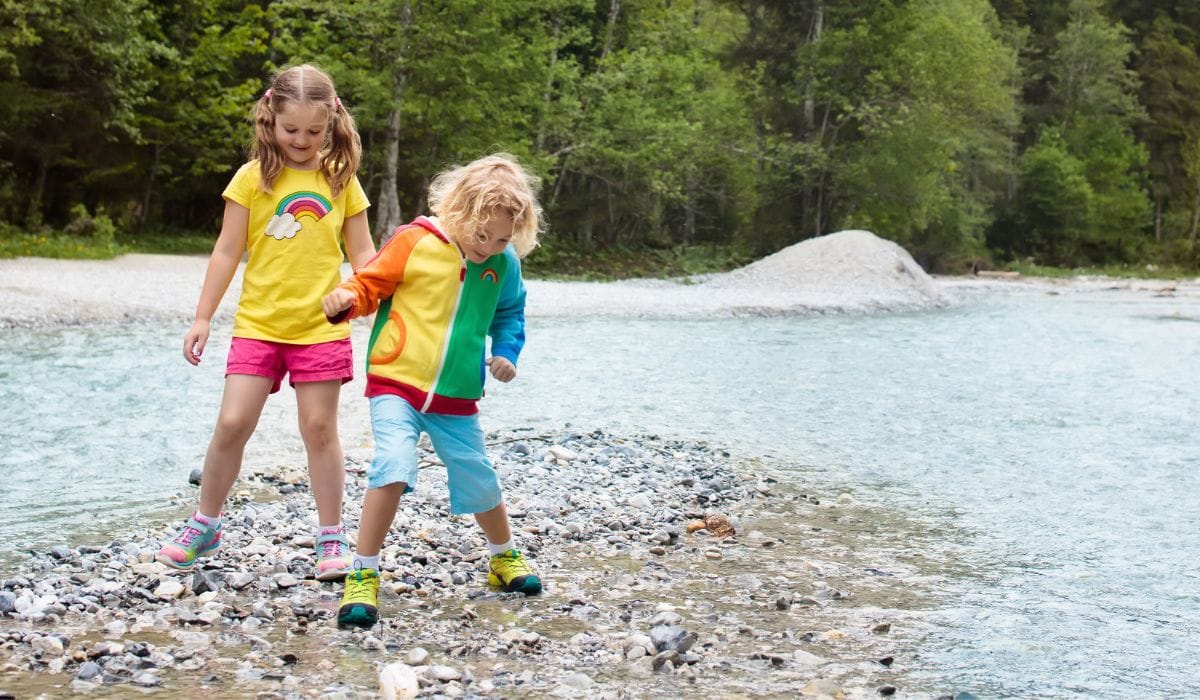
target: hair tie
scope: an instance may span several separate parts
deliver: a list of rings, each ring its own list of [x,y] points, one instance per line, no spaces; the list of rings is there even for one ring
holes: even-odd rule
[[[344,108],[341,101],[339,97],[335,96],[335,111],[338,109],[344,109]]]
[[[272,88],[268,88],[264,95],[268,102],[272,99],[273,94],[273,90]]]

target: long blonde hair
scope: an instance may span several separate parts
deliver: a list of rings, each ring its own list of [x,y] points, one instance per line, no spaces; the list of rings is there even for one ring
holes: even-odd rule
[[[463,166],[443,171],[436,176],[429,187],[428,199],[430,211],[437,216],[447,234],[459,241],[472,237],[482,241],[481,230],[496,209],[510,214],[514,222],[512,242],[519,256],[523,257],[537,247],[539,234],[545,230],[545,222],[537,196],[541,180],[520,166],[513,155],[496,153]]]
[[[250,148],[250,157],[259,159],[262,191],[270,193],[287,160],[275,138],[275,116],[289,104],[307,105],[316,104],[325,108],[328,122],[319,168],[328,180],[335,198],[344,189],[355,175],[361,161],[361,141],[354,120],[337,96],[333,82],[329,75],[315,66],[304,64],[282,70],[273,77],[268,88],[255,104],[252,113],[256,134]]]

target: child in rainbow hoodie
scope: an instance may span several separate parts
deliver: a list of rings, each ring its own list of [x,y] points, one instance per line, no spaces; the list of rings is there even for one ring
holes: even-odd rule
[[[452,514],[472,513],[483,530],[491,553],[488,582],[506,591],[537,595],[542,582],[515,547],[500,484],[486,452],[477,414],[486,372],[502,383],[515,379],[517,358],[524,344],[524,290],[519,259],[534,248],[543,222],[536,196],[537,181],[508,155],[497,154],[439,174],[430,187],[429,206],[434,215],[400,227],[377,255],[322,300],[323,309],[333,324],[376,312],[368,350],[367,385],[376,449],[370,468],[355,554],[338,615],[338,626],[372,627],[378,620],[379,554],[403,493],[411,491],[418,477],[417,440],[425,431],[447,469]],[[491,356],[485,352],[485,337],[491,336]]]

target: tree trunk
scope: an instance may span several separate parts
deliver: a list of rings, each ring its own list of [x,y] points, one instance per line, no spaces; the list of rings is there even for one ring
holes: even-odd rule
[[[145,227],[149,214],[150,203],[153,195],[156,183],[156,178],[161,159],[162,147],[161,143],[156,142],[154,145],[154,152],[153,159],[145,189],[144,189],[141,207],[138,218],[138,230],[141,231]]]
[[[562,21],[561,17],[555,16],[552,35],[554,41],[549,63],[543,94],[543,113],[538,125],[535,140],[535,146],[538,151],[543,150],[545,137],[545,124],[552,98],[553,83],[559,45]]]
[[[822,125],[822,133],[818,133],[815,120],[815,100],[813,96],[813,88],[811,79],[805,86],[805,97],[803,109],[805,137],[813,151],[820,146],[823,139],[824,123]],[[811,178],[806,175],[802,199],[802,217],[808,212],[812,211],[812,225],[811,236],[820,235],[822,222],[820,207],[822,199],[820,192],[815,191],[818,185],[814,183]],[[817,0],[813,7],[813,17],[808,40],[814,45],[820,41],[823,29],[824,9],[822,0]],[[801,238],[808,238],[801,230]]]
[[[1154,219],[1155,223],[1155,240],[1157,244],[1162,244],[1162,201],[1161,197],[1155,197],[1155,215]]]
[[[388,117],[385,141],[385,163],[374,235],[382,246],[401,223],[401,213],[397,183],[397,172],[399,165],[399,142],[400,136],[402,95],[396,93],[393,108]],[[403,79],[399,78],[400,93],[402,93]]]
[[[1189,248],[1194,250],[1196,242],[1198,229],[1200,229],[1200,177],[1197,177],[1195,183],[1196,191],[1193,202],[1192,221],[1189,233]]]
[[[610,52],[617,19],[619,14],[620,6],[620,0],[610,0],[610,10],[607,23],[605,42],[600,59],[601,63],[605,59]]]
[[[392,108],[388,116],[384,147],[385,155],[385,168],[381,185],[379,208],[376,220],[374,236],[381,246],[392,236],[396,228],[403,222],[397,186],[397,173],[399,165],[399,144],[402,122],[401,118],[407,80],[407,75],[404,64],[408,46],[404,41],[392,61],[394,72],[392,82]],[[399,33],[403,37],[409,34],[413,19],[411,1],[406,1],[401,10]]]
[[[695,178],[694,174],[689,173],[686,180],[685,217],[683,239],[682,243],[686,246],[690,246],[694,242],[696,231],[696,211],[694,199],[695,197]]]
[[[38,160],[36,176],[30,194],[26,220],[28,226],[34,227],[42,224],[42,202],[48,177],[49,163],[49,158],[44,155]]]

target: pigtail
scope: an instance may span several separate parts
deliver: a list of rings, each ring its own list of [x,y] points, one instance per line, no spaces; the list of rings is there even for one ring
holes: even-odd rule
[[[356,174],[360,164],[362,155],[361,140],[354,119],[336,97],[330,120],[330,146],[326,154],[322,157],[321,168],[329,181],[334,198],[338,196],[347,187]]]
[[[331,78],[316,66],[303,64],[283,70],[273,77],[269,88],[256,103],[252,111],[252,117],[255,127],[255,137],[250,149],[251,157],[259,160],[262,191],[270,193],[274,184],[283,171],[287,161],[275,137],[276,114],[290,104],[318,104],[323,106],[327,118],[326,141],[321,147],[322,154],[318,167],[329,183],[334,197],[345,191],[357,171],[361,161],[361,141],[353,118],[344,107],[337,95]]]
[[[260,187],[263,192],[270,193],[274,183],[284,168],[284,158],[275,137],[275,113],[271,103],[273,90],[269,88],[265,94],[256,102],[252,110],[252,119],[254,123],[254,138],[250,147],[250,158],[258,158],[260,169]]]

